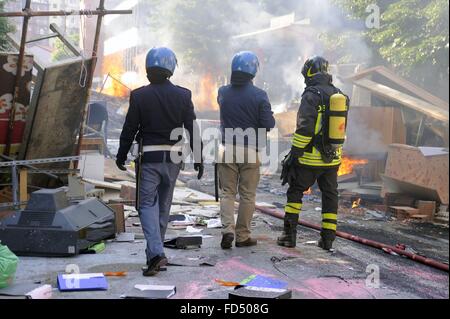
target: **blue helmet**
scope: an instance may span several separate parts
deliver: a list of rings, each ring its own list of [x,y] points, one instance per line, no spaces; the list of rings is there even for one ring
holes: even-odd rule
[[[257,56],[253,52],[247,51],[243,51],[238,53],[234,56],[232,63],[232,72],[237,71],[239,71],[247,73],[253,75],[251,76],[255,76],[259,68],[259,61]]]
[[[158,67],[169,71],[173,75],[174,72],[177,65],[177,59],[175,53],[171,49],[164,47],[157,47],[151,49],[148,53],[146,57],[146,69],[153,67]]]

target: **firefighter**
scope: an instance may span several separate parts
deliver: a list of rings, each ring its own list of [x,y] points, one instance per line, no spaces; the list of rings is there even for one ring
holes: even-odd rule
[[[258,58],[254,53],[247,51],[236,53],[233,59],[232,64],[231,84],[220,88],[218,94],[218,103],[220,107],[220,113],[222,137],[218,167],[218,172],[221,188],[221,195],[220,208],[223,227],[223,235],[221,245],[222,249],[230,249],[236,238],[236,247],[247,247],[257,245],[257,240],[251,237],[251,222],[255,209],[256,190],[260,177],[260,170],[259,148],[266,145],[259,145],[258,141],[265,141],[267,131],[275,127],[275,121],[267,93],[253,85],[252,81],[257,73],[259,66]],[[237,221],[235,223],[234,205],[239,192],[239,204]]]
[[[183,137],[179,135],[178,139],[171,139],[172,130],[186,129],[188,133],[191,150],[196,150],[193,143],[200,141],[198,130],[194,130],[196,117],[189,90],[172,84],[169,78],[173,75],[178,61],[173,51],[164,47],[150,49],[146,57],[146,64],[147,78],[151,84],[131,91],[129,108],[120,138],[120,145],[117,155],[116,163],[119,169],[126,170],[124,166],[133,140],[139,142],[140,154],[136,168],[137,184],[137,206],[146,242],[147,267],[143,271],[143,276],[154,276],[169,262],[164,253],[163,244],[168,222],[170,209],[176,181],[183,163],[179,160],[183,151],[180,145],[183,144]],[[195,162],[194,167],[198,172],[198,180],[203,176],[203,162],[200,150],[194,151]]]
[[[278,239],[278,245],[292,248],[296,246],[297,227],[302,204],[303,193],[309,189],[317,181],[322,194],[322,221],[321,238],[318,246],[325,250],[330,250],[336,235],[338,204],[337,177],[339,167],[341,163],[342,147],[345,139],[345,135],[348,106],[349,102],[347,97],[337,88],[332,84],[332,77],[329,73],[329,63],[323,57],[315,56],[306,61],[302,70],[306,86],[301,102],[297,117],[297,126],[293,138],[291,151],[283,162],[283,170],[282,174],[283,184],[289,183],[287,194],[287,203],[285,207],[284,230],[282,234]]]

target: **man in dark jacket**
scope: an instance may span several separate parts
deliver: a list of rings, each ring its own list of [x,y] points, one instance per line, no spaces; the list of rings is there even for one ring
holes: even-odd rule
[[[316,56],[307,60],[303,68],[302,73],[305,79],[306,87],[303,94],[297,118],[297,127],[294,134],[287,173],[284,176],[283,184],[289,183],[289,188],[287,192],[287,203],[285,207],[284,230],[282,236],[278,238],[278,245],[288,247],[296,247],[297,228],[299,216],[302,206],[303,193],[313,186],[316,181],[322,193],[322,223],[321,238],[318,245],[325,250],[330,250],[336,235],[338,203],[337,178],[338,169],[341,163],[342,147],[334,149],[324,143],[323,119],[330,104],[330,96],[342,92],[332,84],[332,77],[328,72],[328,61],[321,57]]]
[[[251,232],[250,226],[255,208],[256,189],[259,182],[260,174],[259,170],[260,164],[258,149],[266,145],[260,145],[260,141],[265,142],[266,133],[275,126],[275,122],[268,97],[266,92],[254,86],[252,80],[256,75],[259,65],[258,58],[251,52],[245,51],[234,55],[232,66],[231,85],[220,87],[218,95],[218,101],[220,108],[220,114],[222,137],[221,152],[219,152],[219,160],[218,169],[221,188],[221,216],[223,227],[223,235],[221,247],[227,249],[231,248],[236,235],[236,247],[255,246],[258,242],[250,237]],[[239,193],[239,205],[237,222],[235,224],[234,213],[234,205],[237,193]]]
[[[182,136],[176,133],[177,139],[172,139],[171,135],[174,130],[186,129],[190,139],[191,150],[194,150],[195,168],[199,173],[198,180],[203,175],[203,168],[201,150],[201,142],[198,130],[194,130],[196,117],[189,90],[172,84],[168,79],[173,75],[177,62],[175,54],[168,48],[161,47],[150,50],[146,58],[147,76],[151,84],[131,91],[129,108],[120,138],[120,147],[118,151],[116,163],[120,170],[127,170],[124,166],[127,158],[127,154],[134,140],[140,143],[140,155],[139,164],[136,168],[137,184],[137,205],[142,226],[147,243],[146,251],[147,257],[147,268],[143,271],[143,276],[153,276],[168,262],[165,256],[163,246],[175,184],[182,164],[181,159],[183,151],[182,146]]]

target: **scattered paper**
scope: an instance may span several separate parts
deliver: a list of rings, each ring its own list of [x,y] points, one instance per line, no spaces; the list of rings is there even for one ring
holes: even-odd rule
[[[155,291],[156,290],[160,290],[162,291],[167,290],[171,290],[175,289],[175,286],[171,286],[155,285],[144,285],[136,284],[134,287],[139,290],[142,291],[151,290]]]
[[[191,233],[198,233],[202,232],[202,229],[200,229],[190,226],[189,226],[186,228],[186,232]]]
[[[199,216],[209,218],[214,218],[218,216],[219,216],[220,213],[216,206],[214,209],[193,209],[188,212],[189,215],[195,216]]]
[[[207,228],[222,228],[222,224],[220,219],[212,219],[207,222]]]

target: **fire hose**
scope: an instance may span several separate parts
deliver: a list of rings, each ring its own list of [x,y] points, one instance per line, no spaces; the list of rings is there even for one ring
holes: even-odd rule
[[[396,247],[385,244],[375,241],[356,236],[345,232],[337,231],[336,234],[339,237],[363,244],[372,247],[382,250],[389,253],[393,252],[399,255],[403,256],[420,263],[439,269],[444,271],[449,272],[449,265],[441,262],[412,253]],[[266,208],[264,207],[256,206],[256,209],[263,213],[280,219],[284,219],[284,213],[278,210]],[[299,220],[299,225],[314,229],[319,231],[321,230],[321,226],[311,223],[305,221]]]

